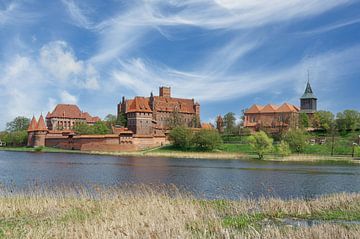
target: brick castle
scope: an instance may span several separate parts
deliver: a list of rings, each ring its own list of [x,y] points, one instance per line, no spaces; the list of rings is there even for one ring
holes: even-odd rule
[[[78,123],[84,123],[92,125],[101,119],[97,116],[93,117],[87,112],[82,112],[77,105],[61,104],[57,105],[53,111],[48,113],[46,117],[46,124],[42,114],[37,122],[34,116],[28,128],[28,146],[37,147],[42,146],[91,151],[120,151],[124,150],[129,151],[168,144],[167,136],[171,123],[175,120],[180,124],[195,128],[200,128],[200,104],[191,99],[177,98],[171,97],[171,87],[159,87],[159,96],[153,96],[152,92],[149,97],[144,97],[136,96],[135,98],[126,100],[124,96],[118,106],[118,118],[122,113],[125,117],[127,122],[127,127],[112,127],[112,134],[102,135],[77,135],[72,129]]]

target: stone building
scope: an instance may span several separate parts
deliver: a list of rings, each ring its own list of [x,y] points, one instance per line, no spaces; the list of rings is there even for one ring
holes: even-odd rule
[[[136,135],[160,135],[165,133],[170,128],[172,123],[176,124],[180,124],[195,128],[201,128],[200,119],[200,105],[192,99],[176,98],[171,96],[171,87],[159,87],[159,96],[154,96],[151,92],[150,97],[141,97],[137,96],[132,99],[126,99],[122,96],[122,100],[118,105],[118,117],[122,114],[126,115],[127,123],[127,128],[132,131]]]
[[[49,111],[46,117],[46,124],[48,129],[51,130],[69,130],[73,128],[76,123],[85,123],[89,125],[92,125],[101,120],[99,117],[92,117],[89,113],[85,112],[82,112],[77,105],[67,104],[58,104],[52,112],[51,114]]]
[[[311,87],[309,80],[304,93],[300,99],[300,108],[292,104],[286,103],[280,106],[269,104],[265,106],[257,105],[256,104],[252,106],[244,112],[244,127],[249,128],[254,131],[263,130],[271,133],[275,133],[287,130],[291,128],[297,128],[299,123],[299,113],[306,113],[311,117],[317,110],[317,99],[314,94]]]

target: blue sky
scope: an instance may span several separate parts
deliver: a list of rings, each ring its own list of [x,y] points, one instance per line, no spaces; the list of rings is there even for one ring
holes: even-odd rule
[[[49,112],[58,103],[76,103],[84,110],[101,117],[116,113],[116,106],[122,96],[149,95],[151,91],[157,94],[159,85],[171,86],[173,96],[194,98],[200,102],[202,121],[212,121],[216,115],[232,111],[240,116],[242,110],[254,103],[261,104],[271,103],[280,104],[286,101],[297,105],[306,83],[308,69],[313,89],[319,100],[319,108],[336,112],[350,108],[360,110],[360,1],[342,0],[287,0],[262,1],[258,0],[173,0],[169,1],[155,0],[136,0],[132,1],[110,0],[87,0],[79,1],[71,0],[47,1],[25,0],[0,0],[0,129],[4,128],[6,122],[19,115],[31,116]]]

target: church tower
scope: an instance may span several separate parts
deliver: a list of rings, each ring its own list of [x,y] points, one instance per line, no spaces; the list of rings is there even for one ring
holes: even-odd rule
[[[317,99],[313,92],[312,88],[311,87],[310,82],[308,79],[307,85],[305,91],[303,95],[300,99],[300,112],[303,113],[310,114],[314,114],[317,110]]]

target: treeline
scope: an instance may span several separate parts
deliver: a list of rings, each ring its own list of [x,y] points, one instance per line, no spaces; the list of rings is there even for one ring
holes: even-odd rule
[[[335,130],[342,133],[345,133],[349,131],[354,131],[360,129],[360,112],[356,110],[345,110],[342,112],[340,112],[335,115],[329,111],[319,111],[314,114],[312,118],[309,118],[307,114],[301,112],[299,119],[299,123],[300,127],[305,128],[314,127],[312,128],[321,129],[326,132],[330,132]]]

